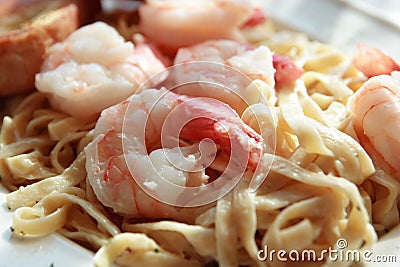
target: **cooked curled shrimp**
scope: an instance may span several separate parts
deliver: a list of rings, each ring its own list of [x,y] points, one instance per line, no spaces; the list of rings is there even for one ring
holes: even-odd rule
[[[302,74],[303,70],[287,57],[276,55],[266,46],[253,47],[253,46],[230,40],[209,40],[196,45],[182,48],[179,49],[174,60],[175,66],[181,64],[176,70],[175,76],[178,84],[184,84],[191,81],[207,81],[219,84],[229,89],[233,93],[241,97],[249,105],[258,103],[258,97],[261,96],[265,97],[276,89],[293,84]],[[246,106],[239,107],[237,103],[240,102],[228,92],[223,92],[222,99],[236,109],[240,114]],[[257,92],[250,92],[248,85],[255,80],[262,81],[262,85]],[[275,103],[268,101],[272,107]],[[197,89],[192,91],[198,92],[201,90]],[[190,93],[186,89],[185,94]],[[213,63],[220,63],[220,66]],[[213,93],[218,94],[218,90]],[[212,64],[205,63],[210,61]],[[214,95],[215,98],[221,99]]]
[[[165,69],[165,67],[146,44],[140,44],[135,47],[133,43],[124,41],[115,29],[102,22],[98,22],[82,27],[74,32],[65,40],[50,47],[40,73],[36,75],[36,80],[35,84],[38,90],[48,94],[53,107],[76,117],[85,118],[98,115],[100,111],[123,100],[133,93],[153,75]],[[156,83],[159,81],[150,81]]]
[[[86,167],[88,174],[88,179],[98,199],[106,206],[112,208],[114,212],[127,216],[157,219],[168,218],[184,222],[191,222],[208,206],[197,208],[186,207],[182,208],[163,203],[148,195],[137,183],[138,179],[143,181],[150,191],[155,188],[154,194],[159,194],[160,190],[166,195],[174,193],[157,183],[159,176],[173,184],[179,185],[181,189],[186,186],[200,186],[211,182],[212,178],[206,170],[197,168],[213,162],[203,155],[208,153],[212,156],[224,156],[230,155],[234,164],[241,165],[249,171],[255,171],[263,149],[263,141],[261,136],[242,121],[236,112],[227,105],[217,100],[210,98],[194,98],[176,94],[166,90],[147,89],[132,96],[128,99],[103,111],[96,125],[94,132],[95,137],[92,143],[87,146],[85,150],[87,158]],[[201,150],[202,142],[207,139],[215,142],[217,150],[209,149]],[[170,159],[177,159],[179,166],[172,164]],[[172,139],[180,139],[175,143],[168,142]],[[183,120],[185,124],[179,125],[179,120]],[[182,142],[188,146],[181,147]],[[236,151],[230,149],[235,145]],[[209,168],[214,169],[212,163]],[[174,132],[177,127],[180,131]],[[124,141],[128,143],[126,147]]]
[[[273,65],[273,54],[267,46],[253,47],[247,44],[229,40],[209,40],[196,45],[179,49],[174,60],[174,65],[183,64],[188,62],[199,61],[222,63],[232,67],[238,70],[247,76],[252,80],[259,79],[264,81],[272,87],[275,85],[274,76],[275,71]],[[193,69],[183,69],[186,71],[182,75],[182,80],[185,81],[188,75],[192,75],[200,72],[204,75],[216,76],[219,82],[232,78],[235,79],[235,77],[226,77],[223,75],[217,76],[219,73],[213,73],[213,69],[209,70],[210,73],[205,73],[206,71],[202,69],[199,70]]]
[[[147,0],[146,3],[141,5],[139,9],[139,13],[140,19],[139,24],[141,32],[147,37],[167,50],[174,52],[180,47],[188,46],[196,44],[206,40],[215,39],[228,39],[245,41],[239,30],[240,26],[245,24],[252,17],[253,11],[253,6],[249,0],[200,0],[196,1],[186,0]]]
[[[175,72],[170,74],[175,76],[176,84],[186,84],[192,81],[210,82],[226,88],[226,90],[213,90],[205,89],[207,95],[214,94],[211,96],[227,103],[240,114],[250,105],[256,103],[267,94],[266,90],[275,93],[274,88],[275,83],[274,79],[273,54],[266,45],[255,48],[245,44],[230,40],[209,40],[196,45],[179,49],[174,60]],[[194,84],[192,87],[188,86],[178,88],[177,90],[186,94],[201,93],[202,88],[193,88]],[[254,80],[262,81],[263,86],[259,90],[249,91],[249,86]]]
[[[289,86],[294,83],[297,79],[301,77],[304,72],[304,70],[300,67],[295,64],[291,59],[285,56],[274,54],[273,57],[273,65],[275,69],[275,73],[274,77],[275,81],[275,86],[277,90],[286,86]]]
[[[400,137],[398,134],[400,131],[400,72],[395,71],[390,75],[380,75],[371,78],[360,87],[358,91],[353,95],[349,101],[349,105],[355,114],[354,127],[360,142],[367,151],[375,160],[375,164],[393,173],[400,171]]]
[[[383,74],[389,74],[394,70],[400,71],[400,66],[390,57],[383,52],[378,49],[365,44],[359,44],[358,49],[354,58],[354,62],[355,66],[369,78],[375,76]]]

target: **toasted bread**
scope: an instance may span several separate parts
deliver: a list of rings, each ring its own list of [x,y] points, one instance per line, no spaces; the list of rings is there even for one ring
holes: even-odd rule
[[[39,72],[46,52],[47,47],[66,38],[72,32],[81,25],[89,21],[96,14],[100,7],[99,0],[81,0],[31,1],[27,4],[18,5],[18,0],[6,0],[4,4],[9,13],[0,19],[0,96],[12,95],[29,91],[34,89],[35,74]],[[6,3],[11,1],[14,2],[14,6]]]

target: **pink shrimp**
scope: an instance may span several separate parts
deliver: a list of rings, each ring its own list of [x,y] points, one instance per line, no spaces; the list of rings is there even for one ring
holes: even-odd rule
[[[73,116],[81,118],[97,117],[102,110],[127,98],[146,82],[156,84],[161,81],[147,80],[153,75],[165,70],[165,66],[156,55],[151,46],[143,43],[135,46],[132,42],[126,42],[114,28],[102,22],[97,22],[86,26],[75,31],[63,42],[55,44],[48,49],[46,57],[41,67],[41,72],[37,74],[35,84],[38,90],[49,95],[50,101],[53,107]]]
[[[206,94],[218,99],[227,103],[240,114],[250,105],[256,103],[261,99],[268,95],[267,90],[275,95],[273,88],[275,84],[274,77],[273,54],[268,47],[264,46],[256,47],[230,40],[209,40],[196,45],[179,49],[174,60],[175,68],[174,74],[177,84],[186,84],[192,81],[207,82],[220,85],[226,90],[206,90]],[[192,85],[198,88],[192,88],[188,86],[177,88],[178,91],[191,95],[196,94],[196,96],[202,93],[202,86]],[[264,89],[256,90],[248,90],[251,83],[258,79],[263,85]]]
[[[358,50],[354,58],[354,62],[355,66],[369,78],[375,76],[383,74],[389,74],[393,71],[400,70],[400,66],[390,57],[378,49],[372,47],[365,44],[358,44]]]
[[[264,23],[267,21],[267,17],[263,10],[259,7],[254,7],[256,8],[253,8],[252,14],[248,20],[242,25],[242,28],[246,28],[247,27],[251,28]]]
[[[249,79],[253,80],[258,79],[262,80],[271,86],[274,86],[274,75],[275,71],[273,67],[273,54],[268,47],[264,46],[256,47],[251,46],[251,45],[230,40],[209,40],[199,44],[179,49],[174,61],[174,65],[196,61],[203,61],[217,63],[221,63],[234,68],[246,75]],[[208,70],[207,74],[203,67],[199,70],[195,65],[182,66],[183,73],[179,73],[181,77],[176,77],[182,81],[180,82],[185,82],[188,76],[201,72],[202,74],[213,78],[214,81],[227,85],[238,85],[235,79],[238,77],[227,77],[213,69]]]
[[[136,218],[162,219],[169,218],[184,222],[191,222],[208,206],[198,207],[177,207],[163,203],[148,195],[137,183],[137,179],[144,180],[148,184],[151,195],[158,194],[161,190],[163,194],[172,194],[153,179],[158,174],[168,181],[181,187],[190,186],[199,186],[209,183],[211,179],[204,169],[199,170],[195,167],[204,163],[198,149],[198,142],[204,139],[212,139],[220,150],[211,152],[215,155],[227,155],[232,154],[232,160],[238,164],[248,163],[243,168],[254,172],[263,150],[263,141],[261,136],[242,121],[236,112],[227,105],[217,100],[210,98],[194,98],[176,94],[163,89],[147,89],[140,93],[133,95],[129,99],[107,109],[102,112],[94,131],[95,138],[85,149],[87,158],[86,167],[88,174],[88,179],[99,201],[117,213]],[[185,168],[179,168],[171,163],[168,158],[177,158],[178,152],[184,154],[184,159],[192,159],[185,162]],[[188,145],[184,147],[174,147],[169,144],[165,145],[162,138],[171,139],[178,139],[178,143]],[[172,132],[180,124],[179,120],[186,121],[176,135]],[[239,151],[231,152],[234,144]],[[124,144],[124,140],[128,142],[128,149]]]
[[[255,80],[260,80],[269,87],[278,89],[291,84],[297,80],[303,73],[303,69],[297,66],[290,58],[274,54],[268,47],[264,46],[255,47],[249,44],[245,44],[230,40],[209,40],[190,47],[179,48],[174,61],[175,66],[180,65],[176,70],[176,80],[178,84],[183,84],[194,80],[201,81],[209,81],[226,86],[231,92],[225,92],[222,97],[224,101],[228,103],[240,113],[243,109],[235,97],[240,96],[248,104],[254,104],[251,99],[258,99],[254,94],[265,94],[261,91],[251,93],[247,91],[249,83]],[[214,63],[221,64],[227,67],[219,67]],[[197,89],[191,91],[200,92]],[[231,97],[233,91],[235,96]],[[207,65],[207,61],[212,63]],[[195,64],[186,64],[195,62]],[[232,71],[233,68],[236,72]]]
[[[275,84],[276,89],[280,89],[281,88],[289,85],[296,81],[305,72],[302,68],[298,66],[289,58],[288,57],[274,54],[273,57],[273,65],[276,71],[274,77],[276,85]]]
[[[349,105],[355,114],[354,127],[361,144],[373,158],[377,166],[393,173],[400,171],[400,137],[398,134],[400,131],[400,72],[395,71],[390,75],[381,75],[370,78],[352,97],[349,102]]]
[[[165,51],[169,51],[173,54],[178,48],[197,44],[206,40],[215,39],[228,39],[241,41],[245,40],[240,31],[240,27],[245,24],[257,24],[263,22],[262,12],[260,8],[254,7],[250,0],[200,0],[196,1],[186,0],[147,0],[146,3],[141,5],[139,9],[139,13],[140,19],[139,24],[141,32],[148,38],[162,47]]]

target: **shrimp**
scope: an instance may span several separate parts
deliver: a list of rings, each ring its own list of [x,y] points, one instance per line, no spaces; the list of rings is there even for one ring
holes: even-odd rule
[[[261,136],[242,121],[236,112],[227,105],[217,100],[210,98],[195,98],[176,94],[165,89],[147,89],[132,96],[128,99],[107,109],[103,110],[94,130],[95,138],[85,149],[87,159],[86,168],[88,175],[88,180],[100,202],[114,211],[125,216],[137,218],[163,219],[169,218],[183,222],[191,222],[209,206],[197,207],[179,207],[163,203],[153,196],[162,194],[169,195],[174,193],[157,183],[159,175],[166,180],[183,188],[187,186],[201,186],[211,182],[212,178],[204,169],[198,169],[198,165],[203,166],[208,159],[203,154],[214,156],[231,154],[232,161],[236,164],[242,164],[249,171],[254,171],[257,165],[263,150],[263,141]],[[215,149],[200,149],[201,144],[206,138],[214,141],[216,145]],[[138,184],[138,180],[143,181],[153,197],[149,196]],[[163,143],[165,138],[169,140],[178,138],[178,143],[170,142]],[[170,162],[174,157],[181,164],[177,166]],[[179,125],[179,119],[187,122]],[[187,146],[180,147],[181,142]],[[178,132],[173,131],[178,126]],[[234,147],[238,151],[231,151]],[[128,143],[126,147],[124,141]]]
[[[252,28],[261,25],[267,21],[267,17],[265,13],[263,11],[261,7],[254,7],[252,13],[252,14],[248,20],[240,27],[245,28]]]
[[[365,44],[359,44],[357,52],[354,58],[354,65],[369,78],[375,76],[383,74],[389,74],[394,70],[400,71],[400,66],[390,57],[378,49],[369,46]]]
[[[246,101],[247,105],[256,104],[258,100],[254,93],[260,94],[265,97],[270,93],[284,86],[288,86],[298,79],[304,71],[288,58],[273,54],[267,46],[254,47],[249,45],[230,40],[210,40],[190,47],[180,48],[177,53],[174,62],[175,66],[182,64],[177,69],[175,76],[178,84],[182,84],[192,81],[209,81],[220,84],[229,89],[234,95],[238,95]],[[243,105],[240,107],[236,104],[237,100],[226,92],[223,93],[222,99],[236,109],[240,114],[243,109]],[[248,84],[255,80],[262,81],[265,86],[259,88],[263,90],[256,92],[248,92]],[[208,64],[203,62],[219,63],[228,67],[218,66],[215,64]],[[267,103],[273,107],[274,102]],[[194,64],[186,64],[190,62],[197,62]],[[199,90],[193,90],[192,91],[199,92]],[[230,96],[231,100],[227,100]],[[273,90],[266,90],[270,88]]]
[[[272,87],[275,85],[274,76],[275,71],[273,65],[273,54],[267,46],[253,47],[249,45],[230,40],[209,40],[193,46],[179,49],[174,61],[174,65],[195,61],[202,61],[222,63],[232,67],[243,73],[252,80],[259,79],[264,81]],[[230,77],[219,76],[219,82],[221,82],[227,78],[229,79]],[[193,72],[186,70],[186,73],[192,74]],[[207,75],[214,75],[216,74],[210,73]]]
[[[274,54],[273,57],[273,65],[275,69],[275,77],[274,75],[276,89],[278,89],[282,88],[286,86],[289,86],[294,83],[297,79],[301,77],[304,72],[302,68],[298,66],[289,58],[288,57]]]
[[[36,75],[35,82],[36,88],[40,91],[48,94],[53,107],[78,118],[88,118],[99,115],[100,111],[125,99],[132,94],[153,75],[164,70],[165,66],[154,54],[151,48],[145,44],[139,44],[135,47],[132,42],[125,42],[115,29],[102,22],[98,22],[82,27],[74,32],[65,40],[50,47],[45,60],[41,67],[41,72]],[[152,80],[151,83],[157,83],[160,81]]]
[[[266,94],[265,90],[274,93],[274,69],[272,61],[273,55],[269,48],[265,46],[254,48],[249,45],[230,40],[209,40],[196,45],[179,49],[174,60],[175,72],[170,74],[175,77],[177,84],[186,84],[192,81],[209,82],[222,86],[226,90],[209,90],[209,88],[192,88],[199,85],[186,86],[178,88],[177,90],[186,94],[192,95],[193,93],[200,94],[205,90],[207,95],[212,94],[213,97],[225,102],[235,109],[240,115],[249,105],[257,103]],[[248,92],[249,86],[254,80],[262,81],[264,90],[261,93],[257,90],[252,92]]]
[[[381,168],[393,173],[400,171],[400,138],[398,134],[400,131],[400,72],[395,71],[390,75],[381,75],[372,77],[360,87],[358,91],[353,95],[349,101],[349,105],[355,114],[354,127],[360,142],[367,151],[373,158],[376,164]]]
[[[167,51],[175,52],[178,48],[193,45],[211,39],[230,39],[240,41],[246,41],[240,32],[240,26],[244,25],[253,16],[253,6],[249,0],[202,0],[194,1],[188,0],[184,1],[180,0],[149,0],[139,7],[139,26],[140,30],[145,36],[159,45]],[[256,13],[259,18],[260,14]],[[260,9],[255,10],[260,11]]]

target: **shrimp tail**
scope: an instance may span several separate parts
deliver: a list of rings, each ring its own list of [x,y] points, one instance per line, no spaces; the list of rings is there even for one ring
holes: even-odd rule
[[[394,71],[399,71],[400,67],[393,59],[380,50],[365,44],[358,44],[358,49],[356,53],[353,61],[355,66],[365,75],[369,78],[375,76],[385,74],[389,74]]]
[[[250,27],[254,27],[262,24],[266,22],[267,21],[267,17],[262,8],[258,7],[254,7],[252,13],[250,17],[241,27],[243,28]]]
[[[291,84],[299,78],[300,78],[304,71],[302,68],[297,66],[291,59],[287,57],[274,54],[273,57],[273,65],[276,71],[274,75],[275,83],[275,87],[278,89],[287,86]]]

